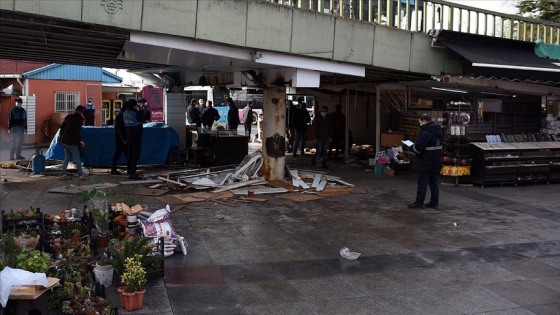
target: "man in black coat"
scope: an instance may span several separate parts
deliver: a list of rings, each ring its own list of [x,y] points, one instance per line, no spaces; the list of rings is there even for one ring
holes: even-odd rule
[[[117,116],[115,120],[114,129],[115,150],[112,162],[111,175],[122,175],[117,169],[118,161],[123,153],[128,162],[128,151],[127,142],[126,127],[124,121],[124,111],[128,109],[128,101],[125,101],[121,110]]]
[[[240,125],[239,112],[238,107],[236,106],[231,97],[227,97],[226,99],[227,105],[228,103],[229,109],[227,118],[228,124],[228,128],[232,130],[237,130],[239,123]]]
[[[143,179],[137,173],[137,166],[141,153],[141,147],[143,128],[143,123],[145,123],[145,118],[143,112],[139,110],[136,99],[129,99],[128,104],[128,109],[124,111],[123,116],[124,123],[126,127],[126,133],[128,149],[127,164],[127,172],[130,180],[138,180]]]
[[[417,196],[413,203],[408,205],[409,208],[422,208],[425,206],[430,208],[437,209],[439,204],[439,180],[438,176],[441,168],[442,144],[443,133],[440,126],[433,123],[431,117],[427,115],[422,115],[419,120],[421,130],[418,136],[416,143],[411,147],[412,151],[416,153],[418,178]],[[431,194],[429,203],[424,204],[425,196],[429,185]]]
[[[196,124],[197,128],[201,127],[201,122],[202,124],[199,107],[198,109],[197,107],[198,103],[198,99],[193,99],[190,104],[187,108],[187,119],[190,125],[191,124]]]

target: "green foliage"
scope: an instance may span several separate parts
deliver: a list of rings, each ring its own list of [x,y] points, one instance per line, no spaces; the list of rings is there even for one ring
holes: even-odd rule
[[[88,190],[82,190],[76,194],[79,198],[81,202],[88,202],[90,206],[96,228],[101,235],[106,235],[108,228],[108,219],[109,203],[108,198],[115,196],[115,192],[113,189],[109,188],[105,190],[98,189],[94,186],[105,183],[102,178],[94,175],[88,178],[90,184],[92,188]]]
[[[163,259],[162,255],[153,251],[153,245],[149,243],[149,239],[144,237],[137,237],[133,238],[126,238],[124,241],[112,240],[108,248],[111,258],[105,261],[106,263],[112,265],[119,274],[123,273],[125,269],[126,258],[132,258],[138,256],[140,257],[141,265],[145,267],[156,265]]]
[[[33,250],[29,251],[24,251],[20,252],[17,256],[16,265],[17,268],[25,270],[32,272],[45,273],[51,265],[51,259],[49,254],[42,252],[38,250]]]
[[[127,286],[126,291],[131,292],[140,291],[146,282],[145,275],[146,277],[146,272],[144,267],[142,267],[141,258],[143,258],[139,255],[135,255],[134,257],[129,257],[125,259],[125,271],[122,276],[122,280]]]
[[[14,233],[9,231],[0,235],[0,271],[4,269],[4,267],[10,267],[14,268],[16,265],[16,256],[18,252],[18,248],[16,246],[14,239]]]
[[[528,14],[532,17],[542,20],[560,23],[560,0],[522,0],[517,3],[516,7],[519,9],[519,14]]]

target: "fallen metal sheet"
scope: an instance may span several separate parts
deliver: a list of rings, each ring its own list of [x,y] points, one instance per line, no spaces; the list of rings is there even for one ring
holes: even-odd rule
[[[311,187],[316,188],[317,188],[320,182],[321,182],[321,178],[322,174],[316,174],[315,176],[312,184]]]
[[[186,184],[177,181],[171,180],[167,178],[162,177],[158,177],[159,181],[160,180],[159,182],[163,181],[175,184],[181,186],[186,186]]]
[[[161,180],[156,180],[153,179],[149,180],[142,180],[124,181],[120,182],[121,185],[128,185],[147,184],[151,184],[160,183],[163,181]]]
[[[316,189],[316,191],[321,192],[319,191],[323,191],[327,183],[327,181],[326,180],[322,180],[319,184]]]
[[[212,191],[215,192],[220,192],[234,189],[251,185],[264,184],[266,183],[266,181],[261,179],[254,179],[256,180],[251,180],[244,182],[235,183],[231,185],[221,187],[214,190]]]
[[[94,188],[98,189],[105,189],[119,186],[119,184],[107,183],[101,183],[103,184],[85,185],[70,185],[53,188],[48,190],[49,193],[56,193],[75,194],[82,191],[86,191],[90,190]]]
[[[308,184],[301,179],[299,179],[299,185],[304,189],[308,189],[310,188]]]
[[[284,188],[264,188],[266,189],[262,189],[250,190],[256,195],[263,194],[267,194],[280,193],[289,192],[289,190]],[[248,193],[248,189],[240,189],[236,190],[232,190],[231,192],[236,195],[245,195],[245,197]]]
[[[196,186],[214,187],[218,186],[218,184],[211,180],[207,178],[200,178],[191,183]]]
[[[299,179],[292,177],[292,185],[295,187],[299,187]]]
[[[285,194],[278,196],[275,197],[278,198],[299,202],[303,202],[321,199],[323,199],[323,197],[312,194],[291,193],[289,194]]]
[[[337,178],[333,178],[329,176],[325,176],[325,178],[326,180],[335,182],[349,187],[354,187],[355,185],[344,181]]]

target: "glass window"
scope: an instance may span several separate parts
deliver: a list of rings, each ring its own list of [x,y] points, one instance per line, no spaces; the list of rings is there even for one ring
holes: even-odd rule
[[[55,94],[55,112],[62,113],[66,112],[67,113],[74,113],[75,109],[79,104],[80,94],[79,92],[66,92],[56,91]]]

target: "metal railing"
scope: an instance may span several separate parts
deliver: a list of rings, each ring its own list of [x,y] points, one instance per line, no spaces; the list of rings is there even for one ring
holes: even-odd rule
[[[541,38],[545,43],[554,44],[560,44],[560,23],[548,22],[520,16],[500,13],[453,3],[441,0],[308,0],[260,0],[268,2],[329,14],[344,18],[364,21],[411,31],[422,32],[439,29],[524,41],[535,41]]]

